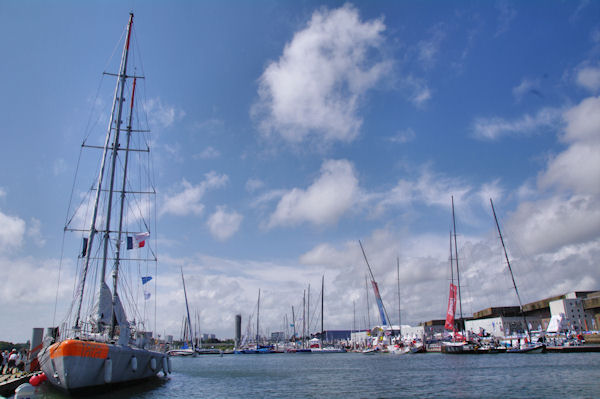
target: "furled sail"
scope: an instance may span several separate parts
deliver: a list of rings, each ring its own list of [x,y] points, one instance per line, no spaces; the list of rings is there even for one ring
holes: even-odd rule
[[[99,291],[92,312],[91,321],[94,332],[104,332],[106,328],[111,326],[111,321],[114,313],[116,320],[116,325],[123,331],[129,327],[124,309],[118,296],[116,296],[116,301],[113,313],[113,296],[107,284],[104,281]]]

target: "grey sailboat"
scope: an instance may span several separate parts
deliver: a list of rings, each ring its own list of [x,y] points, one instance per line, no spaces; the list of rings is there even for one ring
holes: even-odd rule
[[[144,314],[136,306],[135,293],[124,267],[130,263],[138,270],[145,261],[157,262],[150,243],[145,243],[150,234],[150,225],[143,210],[148,194],[154,194],[153,187],[133,178],[127,172],[143,164],[141,158],[148,159],[147,130],[133,128],[139,119],[134,111],[136,81],[142,77],[127,71],[132,42],[133,14],[130,14],[118,73],[104,73],[117,78],[109,121],[103,146],[83,144],[102,153],[98,176],[90,193],[90,213],[86,214],[87,225],[79,229],[69,224],[74,218],[69,219],[64,231],[80,232],[83,237],[83,249],[78,259],[80,270],[71,309],[60,328],[56,328],[53,337],[47,337],[44,347],[38,355],[39,362],[50,383],[68,392],[74,392],[92,388],[111,388],[118,384],[154,378],[162,371],[165,375],[171,370],[168,354],[150,349],[152,336],[144,322]],[[150,293],[144,291],[142,302],[150,298]],[[152,277],[142,277],[142,285],[147,283]],[[128,320],[124,304],[133,319]],[[109,267],[111,288],[106,277]],[[125,242],[131,251],[123,251]]]

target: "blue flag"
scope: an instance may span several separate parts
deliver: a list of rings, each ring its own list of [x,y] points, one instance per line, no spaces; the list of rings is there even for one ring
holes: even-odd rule
[[[142,278],[141,276],[142,283],[143,285],[150,281],[152,278],[152,276],[143,276]]]

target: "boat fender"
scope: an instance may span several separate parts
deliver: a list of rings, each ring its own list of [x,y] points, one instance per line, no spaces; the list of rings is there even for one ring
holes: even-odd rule
[[[41,383],[40,378],[38,375],[33,375],[33,376],[29,378],[29,384],[35,387],[36,386],[37,386]]]
[[[157,363],[155,358],[153,356],[150,360],[150,367],[153,372],[156,371],[157,367]]]
[[[38,393],[38,389],[32,385],[28,383],[23,383],[16,388],[15,392],[14,399],[31,399],[38,398],[41,396],[37,395]]]
[[[107,384],[111,383],[112,379],[112,361],[109,357],[105,360],[104,369],[104,380],[106,384]]]
[[[168,366],[168,372],[171,373],[172,371],[171,357],[167,356]]]
[[[165,377],[168,373],[168,361],[166,356],[162,358],[162,369]]]
[[[131,359],[131,367],[133,372],[136,372],[138,366],[137,359],[134,355]]]

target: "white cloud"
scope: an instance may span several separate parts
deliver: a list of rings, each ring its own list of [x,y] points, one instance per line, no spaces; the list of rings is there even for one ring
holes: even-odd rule
[[[388,139],[391,142],[400,144],[404,144],[414,140],[416,136],[416,135],[413,129],[409,128],[399,131],[393,136]]]
[[[468,194],[472,191],[472,188],[460,179],[446,177],[442,175],[433,173],[428,167],[423,167],[418,177],[412,180],[402,179],[389,191],[373,195],[373,197],[380,198],[376,206],[378,213],[390,206],[405,206],[414,203],[422,203],[428,206],[440,206],[445,208],[450,205],[450,196],[453,195],[457,203],[466,203]]]
[[[54,175],[57,176],[63,173],[67,170],[66,162],[63,158],[59,158],[54,161],[53,170]]]
[[[499,117],[485,118],[476,118],[473,123],[472,129],[475,137],[480,139],[491,140],[496,140],[503,136],[512,135],[529,135],[537,133],[541,130],[545,129],[550,130],[555,130],[560,119],[560,110],[552,108],[543,108],[535,115],[526,114],[519,118],[512,120],[508,120]]]
[[[31,218],[31,221],[27,227],[26,235],[34,242],[36,246],[41,247],[45,245],[46,241],[41,233],[41,221],[35,218]]]
[[[600,195],[600,146],[600,97],[585,98],[581,103],[566,111],[563,115],[566,125],[562,139],[570,144],[568,148],[550,159],[546,170],[539,175],[538,184],[543,188],[555,187],[568,190],[577,194],[585,194]]]
[[[234,211],[230,212],[223,206],[219,206],[216,211],[208,218],[207,225],[212,235],[219,240],[223,241],[229,238],[238,231],[241,223],[243,219],[242,215]]]
[[[418,54],[418,58],[424,68],[430,68],[434,66],[436,62],[437,57],[442,42],[446,36],[445,32],[440,27],[436,27],[433,31],[429,39],[420,41],[417,45]]]
[[[1,323],[0,328],[0,335],[2,339],[14,342],[24,342],[26,338],[30,336],[32,327],[41,327],[55,325],[59,322],[72,297],[73,278],[63,271],[74,269],[73,265],[66,261],[62,264],[61,284],[57,291],[59,263],[58,259],[41,259],[28,256],[7,258],[5,253],[0,256],[0,268],[3,274],[3,285],[0,291],[0,301],[3,305],[0,311],[0,319],[5,320],[10,320],[10,323]],[[56,320],[52,319],[54,312],[54,306],[56,298],[58,302]]]
[[[581,86],[587,89],[592,92],[597,92],[600,88],[600,67],[584,67],[578,71],[576,79],[577,83]]]
[[[591,97],[585,99],[578,105],[566,111],[563,116],[567,124],[565,131],[564,139],[569,142],[580,142],[584,144],[591,143],[600,143],[600,97]]]
[[[261,131],[266,135],[277,134],[288,142],[299,143],[310,137],[325,142],[339,141],[348,142],[354,140],[363,122],[358,113],[360,99],[389,71],[390,63],[384,60],[380,50],[384,40],[382,34],[386,26],[381,19],[361,22],[357,9],[348,4],[338,9],[315,11],[306,28],[296,33],[291,41],[286,46],[279,60],[268,65],[259,81],[259,100],[252,110],[254,117],[258,119]]]
[[[184,189],[180,192],[170,196],[166,196],[160,214],[166,214],[168,213],[180,216],[190,215],[188,214],[200,215],[203,211],[204,205],[200,202],[207,190],[222,187],[228,182],[228,175],[220,175],[213,171],[205,174],[205,180],[195,186],[183,178],[181,185]]]
[[[419,78],[409,75],[403,79],[402,83],[406,87],[408,96],[408,100],[418,107],[422,107],[427,101],[431,99],[432,93],[424,79]]]
[[[251,193],[256,191],[263,187],[264,187],[265,183],[261,180],[260,179],[250,178],[246,183],[245,187],[247,191]]]
[[[549,159],[546,168],[539,174],[537,182],[540,189],[545,191],[544,198],[521,203],[510,221],[518,235],[519,241],[530,254],[558,251],[564,246],[582,244],[594,239],[600,234],[600,210],[597,205],[600,200],[600,129],[600,97],[590,97],[563,113],[565,125],[564,134],[561,139],[569,144],[565,150]]]
[[[498,26],[495,35],[497,37],[508,31],[512,22],[517,15],[516,11],[507,1],[501,1],[496,3],[496,7],[499,12],[498,19]]]
[[[352,164],[346,160],[329,160],[322,163],[320,176],[305,190],[296,187],[283,195],[269,221],[268,227],[288,225],[295,225],[305,222],[309,222],[316,225],[334,224],[346,212],[350,209],[357,199],[358,190],[358,181]]]
[[[176,109],[173,105],[164,104],[160,98],[155,98],[149,100],[144,106],[145,111],[149,117],[149,122],[151,126],[167,128],[175,122],[181,120],[185,115],[185,111]]]
[[[556,250],[565,245],[575,244],[588,241],[597,238],[600,233],[600,209],[597,205],[597,199],[590,196],[575,195],[565,198],[557,196],[534,202],[525,202],[520,204],[517,210],[511,217],[509,226],[517,237],[517,241],[527,254],[537,254]]]
[[[596,195],[600,194],[600,144],[593,145],[585,144],[573,144],[566,150],[551,159],[546,170],[539,175],[538,183],[541,188],[549,188],[553,186],[563,189],[566,189],[576,193],[588,193]]]
[[[194,156],[195,159],[199,159],[206,160],[219,158],[221,154],[218,150],[211,146],[208,146],[201,152],[195,155]]]
[[[526,94],[532,93],[541,96],[539,91],[540,87],[540,83],[539,79],[533,79],[523,78],[520,84],[512,89],[513,95],[518,102],[520,102]]]
[[[6,195],[6,190],[4,188],[0,187],[0,198],[5,197]]]
[[[0,250],[5,251],[9,251],[17,248],[22,245],[24,236],[26,231],[26,222],[17,216],[11,216],[0,212]]]

